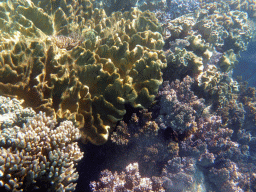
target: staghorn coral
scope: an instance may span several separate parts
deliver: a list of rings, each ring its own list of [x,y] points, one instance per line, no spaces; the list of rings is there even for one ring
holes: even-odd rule
[[[78,146],[77,141],[81,136],[78,129],[73,126],[72,122],[68,121],[64,121],[57,126],[56,122],[52,117],[47,117],[43,112],[36,115],[32,109],[23,109],[20,102],[15,99],[10,100],[9,98],[1,97],[1,105],[5,106],[3,115],[8,115],[1,124],[0,137],[0,149],[1,153],[0,158],[0,171],[1,175],[0,184],[0,188],[10,191],[30,191],[38,189],[44,189],[50,191],[74,191],[76,186],[75,182],[78,178],[78,174],[75,167],[77,165],[78,161],[82,159],[83,155]],[[20,125],[20,119],[23,119],[23,126]],[[8,124],[5,122],[13,122],[12,124]]]
[[[154,99],[162,80],[161,69],[166,66],[166,60],[162,48],[164,44],[161,34],[161,28],[153,14],[148,11],[144,12],[134,9],[129,12],[115,12],[108,18],[103,9],[93,9],[89,0],[65,2],[58,8],[55,3],[34,1],[30,3],[11,1],[0,5],[6,12],[6,21],[0,35],[1,43],[0,50],[4,50],[0,53],[0,62],[1,66],[0,73],[0,94],[15,95],[24,100],[24,105],[32,107],[37,111],[44,111],[48,114],[56,116],[58,120],[68,119],[73,121],[80,128],[84,141],[88,140],[95,144],[102,144],[107,141],[111,128],[126,114],[125,104],[130,104],[135,107],[148,107]],[[19,24],[25,26],[15,28],[16,23],[11,18],[21,17],[20,13],[15,12],[15,7],[19,7],[22,12],[22,18],[32,26],[27,28],[24,23]],[[49,21],[40,26],[37,20],[42,13]],[[31,9],[35,18],[31,19],[29,15]],[[7,30],[8,26],[13,30],[12,34]]]

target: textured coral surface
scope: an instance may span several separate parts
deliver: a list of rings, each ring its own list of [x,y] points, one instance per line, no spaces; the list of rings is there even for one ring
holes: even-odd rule
[[[81,152],[77,142],[80,137],[79,129],[74,127],[71,121],[63,121],[58,127],[56,121],[52,118],[47,116],[43,113],[36,114],[32,109],[27,108],[23,109],[19,100],[7,98],[1,96],[0,99],[1,103],[0,128],[0,173],[1,177],[0,182],[0,189],[10,191],[32,191],[40,188],[50,191],[74,191],[76,186],[75,182],[78,178],[78,173],[75,166],[83,158],[83,152]]]
[[[8,0],[1,0],[0,5],[0,174],[0,190],[11,191],[175,191],[219,191],[229,192],[256,191],[256,130],[256,103],[255,88],[247,87],[246,83],[232,75],[238,64],[245,61],[240,58],[240,53],[246,50],[248,45],[255,35],[255,1],[245,0],[203,1],[189,0]],[[249,68],[250,63],[244,62],[243,67]]]
[[[117,12],[107,17],[103,9],[96,9],[92,10],[90,1],[76,1],[66,2],[60,7],[56,7],[51,2],[43,3],[36,1],[29,3],[25,1],[11,1],[5,2],[0,5],[4,10],[3,25],[0,36],[1,42],[1,50],[0,59],[2,67],[0,73],[0,93],[6,95],[15,95],[24,100],[25,105],[32,107],[37,111],[41,110],[55,116],[59,119],[68,119],[74,121],[81,130],[84,140],[89,140],[95,144],[101,144],[107,141],[110,129],[126,114],[125,105],[129,103],[135,107],[148,107],[152,102],[162,81],[161,69],[165,67],[166,61],[162,48],[164,43],[161,34],[161,28],[153,13],[133,9],[126,13]]]

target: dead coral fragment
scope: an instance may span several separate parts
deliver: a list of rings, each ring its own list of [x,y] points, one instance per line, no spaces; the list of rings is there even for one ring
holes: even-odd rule
[[[55,45],[59,48],[63,49],[70,50],[75,47],[80,45],[82,41],[82,39],[77,35],[66,36],[62,35],[53,35],[55,36],[50,36],[51,39]]]

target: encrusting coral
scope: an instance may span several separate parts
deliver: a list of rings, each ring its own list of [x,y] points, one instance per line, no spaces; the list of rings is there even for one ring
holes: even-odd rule
[[[0,47],[0,62],[1,66],[0,73],[0,94],[9,95],[15,95],[24,100],[24,105],[31,107],[37,112],[43,111],[50,115],[56,116],[58,120],[68,119],[73,121],[80,129],[84,140],[88,140],[95,144],[104,144],[107,140],[112,128],[126,114],[125,104],[130,104],[134,107],[148,107],[154,99],[162,80],[161,68],[166,67],[166,59],[162,49],[164,42],[161,33],[161,27],[153,13],[148,11],[142,12],[137,9],[133,9],[128,12],[116,12],[107,17],[103,9],[92,9],[92,5],[89,0],[65,2],[59,7],[49,1],[41,2],[35,0],[31,2],[23,1],[10,1],[0,4],[0,8],[5,11],[1,17],[3,27],[1,28],[0,39],[2,43]]]
[[[79,176],[75,166],[83,156],[83,152],[81,152],[77,142],[80,137],[79,129],[74,127],[71,121],[63,121],[57,127],[57,122],[52,118],[47,116],[43,113],[36,114],[32,109],[23,109],[19,100],[6,98],[1,96],[0,98],[1,104],[1,109],[0,136],[0,189],[3,188],[8,191],[30,191],[38,189],[50,191],[74,191],[76,186],[76,181]]]

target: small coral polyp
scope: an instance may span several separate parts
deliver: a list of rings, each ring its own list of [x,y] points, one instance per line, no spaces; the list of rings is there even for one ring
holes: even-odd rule
[[[54,36],[50,36],[50,38],[57,47],[63,49],[70,50],[75,47],[80,45],[81,44],[81,40],[77,39],[75,39],[69,36],[60,35],[56,35]]]
[[[148,107],[154,99],[162,80],[161,68],[166,67],[166,59],[162,49],[164,42],[161,33],[161,27],[154,15],[148,11],[142,12],[137,9],[133,9],[129,12],[117,12],[108,17],[102,9],[92,9],[92,5],[89,0],[70,3],[66,2],[58,8],[54,7],[54,2],[47,1],[43,3],[22,1],[11,1],[0,4],[0,8],[4,10],[3,25],[0,32],[0,41],[5,43],[1,46],[0,61],[2,65],[0,81],[0,94],[12,95],[24,100],[24,105],[32,107],[38,112],[43,111],[49,115],[53,115],[59,120],[67,119],[73,121],[80,128],[83,139],[98,145],[106,142],[111,131],[117,121],[121,120],[126,113],[125,104],[130,104],[135,107]],[[20,32],[20,37],[14,41],[15,32]],[[71,31],[77,31],[78,35],[72,36]]]

